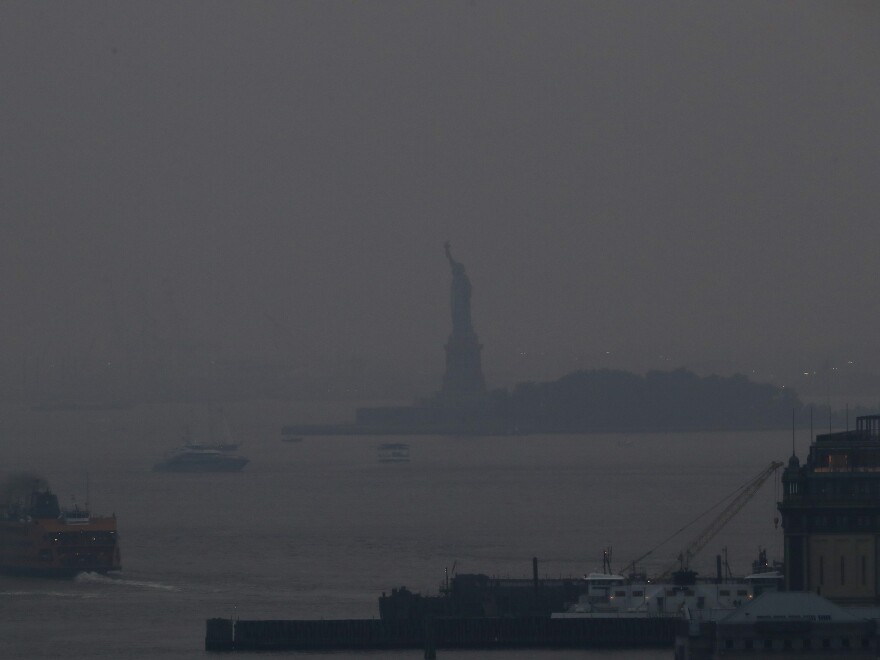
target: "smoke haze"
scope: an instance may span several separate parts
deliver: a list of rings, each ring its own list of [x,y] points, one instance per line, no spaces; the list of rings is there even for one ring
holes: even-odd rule
[[[80,3],[4,2],[0,8],[0,279],[0,356],[9,372],[22,359],[106,364],[152,359],[207,365],[218,359],[285,363],[293,377],[374,384],[420,395],[438,384],[449,325],[447,239],[473,282],[473,313],[489,384],[502,387],[520,379],[554,378],[576,368],[673,368],[749,375],[783,382],[799,373],[840,367],[880,373],[876,348],[880,170],[880,10],[875,3],[471,2],[92,2]]]

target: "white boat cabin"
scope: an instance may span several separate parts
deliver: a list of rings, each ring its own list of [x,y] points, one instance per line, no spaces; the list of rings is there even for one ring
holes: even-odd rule
[[[686,607],[693,617],[701,617],[698,613],[704,612],[709,616],[720,610],[733,610],[749,602],[762,592],[778,590],[782,577],[778,572],[754,574],[745,578],[720,582],[696,582],[691,584],[655,583],[640,581],[629,581],[621,575],[593,573],[584,578],[587,583],[587,590],[567,612],[552,614],[556,618],[619,616],[680,616]]]

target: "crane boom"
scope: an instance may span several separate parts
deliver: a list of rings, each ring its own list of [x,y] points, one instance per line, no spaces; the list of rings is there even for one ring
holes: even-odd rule
[[[686,570],[690,560],[698,554],[719,531],[740,511],[757,492],[767,479],[779,468],[783,466],[782,462],[773,461],[753,479],[747,483],[720,514],[712,520],[702,532],[689,544],[681,552],[678,560],[666,568],[654,581],[658,582],[665,581],[680,564]]]

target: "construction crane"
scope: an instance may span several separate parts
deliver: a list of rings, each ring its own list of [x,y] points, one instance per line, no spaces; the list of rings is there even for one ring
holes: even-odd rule
[[[677,560],[666,568],[662,573],[655,578],[653,582],[662,582],[667,580],[675,570],[688,570],[689,563],[709,542],[748,502],[754,496],[764,483],[778,468],[782,467],[784,463],[773,461],[753,479],[747,483],[717,517],[715,517],[697,537],[682,550]]]

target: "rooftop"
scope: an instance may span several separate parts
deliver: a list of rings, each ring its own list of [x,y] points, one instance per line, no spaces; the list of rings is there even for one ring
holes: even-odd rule
[[[863,619],[826,599],[811,592],[765,592],[750,603],[738,609],[719,622],[723,625],[747,624],[768,621],[816,621],[846,623],[861,622]]]

